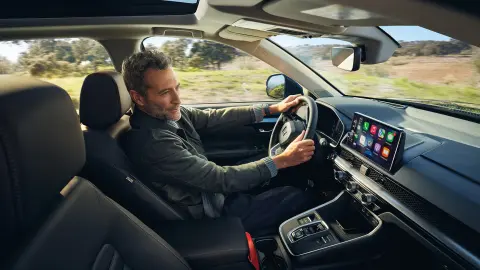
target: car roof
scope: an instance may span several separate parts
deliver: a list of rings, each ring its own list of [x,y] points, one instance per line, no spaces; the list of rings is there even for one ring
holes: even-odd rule
[[[76,17],[50,17],[39,9],[39,2],[27,0],[5,5],[0,13],[0,36],[2,40],[62,37],[87,37],[99,40],[112,39],[142,39],[153,34],[155,28],[180,29],[189,29],[201,31],[205,37],[218,35],[225,27],[233,25],[240,20],[265,23],[321,34],[338,34],[350,26],[407,25],[419,25],[438,32],[476,45],[480,44],[480,37],[474,34],[480,26],[480,21],[477,13],[466,13],[464,8],[445,4],[446,0],[442,0],[437,3],[433,1],[417,1],[413,0],[395,1],[369,0],[363,1],[347,0],[319,1],[303,0],[282,0],[276,1],[246,0],[242,1],[220,0],[174,0],[184,2],[192,2],[190,8],[186,8],[180,4],[160,13],[159,7],[170,1],[144,1],[124,0],[120,1],[104,0],[97,4],[93,1],[74,1],[65,6],[59,3],[58,12],[50,15],[72,13]],[[124,5],[128,7],[136,2],[148,4],[149,13],[135,6],[131,9],[139,12],[121,13],[104,13],[108,10]],[[40,1],[43,6],[52,7],[57,0]],[[80,7],[87,7],[75,13],[67,11]],[[19,12],[12,13],[12,10],[28,10],[23,13]],[[21,5],[24,9],[15,9],[15,5]],[[93,14],[87,10],[97,10]]]

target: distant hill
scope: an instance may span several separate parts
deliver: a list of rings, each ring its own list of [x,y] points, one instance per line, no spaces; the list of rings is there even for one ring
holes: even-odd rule
[[[432,56],[455,55],[472,55],[474,47],[464,42],[452,39],[448,41],[418,41],[408,42],[400,41],[401,48],[396,50],[393,56]],[[291,47],[287,47],[287,49],[300,59],[308,64],[314,59],[319,59],[326,60],[330,59],[331,47],[342,47],[345,45],[335,44],[329,44],[327,45],[306,45]]]

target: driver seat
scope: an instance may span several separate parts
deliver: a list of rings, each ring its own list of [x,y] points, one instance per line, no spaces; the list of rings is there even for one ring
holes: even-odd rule
[[[80,122],[86,126],[84,136],[86,151],[86,163],[79,175],[88,179],[107,195],[131,212],[148,225],[153,226],[163,220],[181,220],[191,218],[181,209],[169,204],[141,182],[134,174],[131,163],[120,146],[120,142],[124,133],[130,129],[128,112],[132,102],[122,77],[118,72],[104,71],[90,74],[85,78],[80,95]]]

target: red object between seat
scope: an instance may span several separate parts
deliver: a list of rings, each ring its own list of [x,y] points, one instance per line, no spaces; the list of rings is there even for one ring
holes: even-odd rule
[[[247,231],[246,233],[247,240],[248,244],[249,252],[248,258],[250,262],[254,267],[256,270],[260,270],[260,267],[258,255],[253,241],[251,236]]]

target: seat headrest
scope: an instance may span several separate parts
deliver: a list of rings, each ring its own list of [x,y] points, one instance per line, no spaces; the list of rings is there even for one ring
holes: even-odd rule
[[[7,243],[11,237],[34,226],[51,211],[52,204],[60,198],[60,192],[81,169],[85,162],[85,149],[83,136],[78,117],[71,99],[66,91],[52,84],[31,78],[6,75],[0,75],[0,202],[0,243]]]
[[[105,129],[118,121],[131,107],[132,102],[126,86],[120,73],[111,71],[104,71],[90,74],[86,77],[82,86],[80,98],[80,121],[86,126],[93,129]]]

